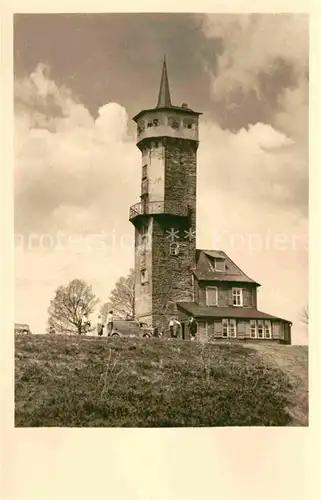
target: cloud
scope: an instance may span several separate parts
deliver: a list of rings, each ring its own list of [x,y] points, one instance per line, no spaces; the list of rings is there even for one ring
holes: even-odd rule
[[[201,144],[199,152],[200,166],[200,183],[206,190],[208,185],[214,190],[224,191],[227,196],[236,196],[251,201],[256,204],[268,204],[278,208],[288,207],[301,215],[306,213],[308,192],[307,177],[307,164],[293,140],[282,133],[274,129],[271,125],[259,123],[234,133],[227,130],[223,130],[217,125],[213,123],[203,123],[201,129]]]
[[[218,59],[218,70],[213,81],[213,91],[217,96],[227,97],[240,87],[246,93],[253,89],[259,94],[263,91],[259,79],[260,75],[272,73],[276,70],[281,60],[290,64],[293,72],[292,77],[300,81],[306,75],[308,68],[308,19],[307,15],[269,14],[255,14],[247,15],[207,15],[204,24],[204,32],[207,37],[215,39],[219,38],[223,40],[223,50]]]
[[[108,103],[99,109],[98,118],[94,120],[86,108],[73,97],[68,89],[58,88],[54,82],[49,79],[48,70],[45,66],[39,65],[29,78],[16,82],[15,91],[16,100],[15,115],[15,150],[16,174],[15,183],[16,205],[16,228],[18,232],[61,229],[64,225],[67,213],[61,210],[63,206],[76,208],[80,211],[88,209],[88,217],[82,220],[81,231],[90,231],[102,229],[111,223],[113,213],[123,206],[123,199],[134,199],[138,194],[139,178],[136,174],[139,155],[134,142],[127,134],[127,115],[125,109],[117,103]]]

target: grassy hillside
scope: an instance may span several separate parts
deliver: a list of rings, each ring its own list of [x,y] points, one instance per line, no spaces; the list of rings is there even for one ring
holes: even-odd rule
[[[80,426],[97,427],[101,426],[136,427],[227,426],[262,426],[307,425],[307,348],[280,346],[271,347],[257,346],[200,344],[184,341],[90,338],[55,336],[16,336],[15,395],[15,426]]]

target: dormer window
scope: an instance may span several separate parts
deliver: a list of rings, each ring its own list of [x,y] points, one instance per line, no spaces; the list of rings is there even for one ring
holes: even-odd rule
[[[225,264],[225,260],[220,258],[210,258],[209,261],[210,267],[213,272],[225,272],[226,268]]]

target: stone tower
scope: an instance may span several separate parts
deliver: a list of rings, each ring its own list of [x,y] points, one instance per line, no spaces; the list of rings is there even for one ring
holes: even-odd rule
[[[141,201],[130,208],[129,218],[135,228],[135,318],[154,327],[166,328],[168,319],[176,314],[176,301],[193,301],[193,270],[195,266],[196,250],[196,160],[198,144],[198,123],[200,114],[192,110],[184,103],[180,106],[172,106],[165,59],[164,58],[158,101],[155,108],[143,110],[133,118],[137,125],[137,146],[142,154],[141,179]]]

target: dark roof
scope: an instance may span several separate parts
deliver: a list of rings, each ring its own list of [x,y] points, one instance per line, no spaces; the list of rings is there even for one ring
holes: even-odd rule
[[[157,105],[157,108],[170,107],[171,107],[171,103],[170,92],[167,73],[166,60],[164,56],[164,59],[162,73],[160,87]]]
[[[221,282],[223,281],[239,283],[251,283],[257,286],[261,285],[255,281],[243,272],[225,252],[220,250],[210,250],[198,249],[196,257],[197,263],[194,273],[197,279],[207,281],[217,281]],[[225,261],[226,266],[225,271],[221,271],[213,270],[211,266],[211,259],[221,259]]]
[[[177,307],[185,312],[199,318],[201,317],[228,318],[261,319],[275,319],[285,321],[290,323],[290,321],[257,310],[253,308],[229,307],[220,307],[202,306],[194,302],[177,302]]]
[[[136,122],[140,116],[147,112],[164,111],[169,111],[174,110],[189,114],[200,116],[203,113],[196,112],[189,108],[188,108],[186,104],[179,106],[172,105],[171,100],[170,93],[170,89],[169,85],[167,71],[166,60],[164,57],[161,80],[157,104],[155,108],[146,109],[141,111],[132,118]]]
[[[192,109],[185,107],[184,107],[172,105],[170,106],[158,107],[142,110],[136,115],[132,118],[136,123],[139,118],[139,117],[146,113],[150,112],[161,111],[169,111],[174,110],[191,115],[195,115],[198,116],[202,114],[203,113],[193,111]]]

